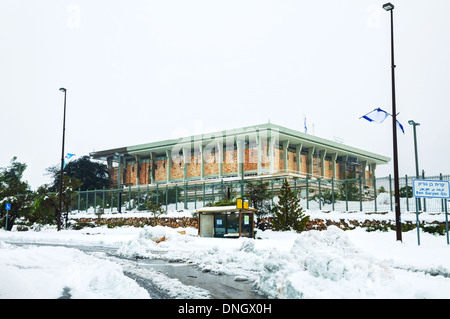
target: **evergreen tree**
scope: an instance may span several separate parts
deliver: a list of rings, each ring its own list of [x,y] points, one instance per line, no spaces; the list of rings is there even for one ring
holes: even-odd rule
[[[273,230],[280,230],[284,231],[293,229],[298,232],[302,232],[305,228],[306,224],[309,220],[309,216],[305,215],[302,208],[300,206],[300,198],[296,197],[294,193],[291,189],[286,179],[285,179],[283,184],[280,190],[280,194],[278,204],[276,204],[274,208],[274,212],[275,216],[272,222]]]
[[[36,199],[34,203],[32,213],[30,217],[31,221],[46,223],[52,223],[57,221],[59,208],[59,187],[57,192],[52,192],[50,185],[45,184],[40,186],[36,192]],[[63,190],[61,220],[65,222],[66,229],[68,225],[68,215],[72,207],[78,198],[78,190],[81,186],[81,182],[75,178],[64,175],[63,180]]]
[[[338,187],[338,198],[341,200],[355,201],[359,200],[359,188],[355,173],[349,173],[346,180],[340,183]]]
[[[57,193],[51,192],[50,193],[49,186],[50,185],[44,184],[37,189],[36,193],[36,197],[31,214],[29,220],[34,223],[35,222],[43,224],[55,224],[56,222],[57,213],[59,208],[59,198]]]
[[[68,225],[68,215],[72,208],[72,205],[77,202],[78,196],[78,190],[82,185],[81,181],[75,178],[64,175],[63,178],[63,184],[62,211],[65,223],[66,229]]]
[[[249,200],[250,200],[252,207],[259,211],[255,213],[258,217],[262,215],[271,213],[271,206],[267,203],[271,195],[267,191],[269,184],[268,182],[261,182],[251,183],[251,182],[246,185]]]
[[[154,219],[153,226],[156,226],[159,216],[164,215],[162,214],[167,214],[166,210],[163,208],[161,203],[154,204],[149,201],[149,202],[146,203],[146,205],[148,209],[152,215]]]
[[[107,188],[111,186],[108,170],[106,165],[102,163],[91,161],[89,156],[83,156],[66,164],[64,171],[64,175],[69,176],[78,180],[82,183],[81,188],[82,191],[89,190]],[[53,181],[50,190],[56,193],[59,189],[60,173],[60,166],[56,165],[47,169],[48,173],[53,176]]]
[[[257,218],[256,223],[256,228],[263,230],[265,229],[265,224],[260,222],[263,215],[270,215],[273,213],[273,209],[269,199],[270,199],[270,195],[268,191],[269,182],[256,182],[254,183],[249,183],[246,185],[248,197],[250,201],[253,208],[258,209],[255,213]]]
[[[11,230],[16,218],[27,216],[31,213],[34,200],[34,195],[26,181],[22,181],[23,173],[27,166],[25,163],[16,162],[17,158],[15,156],[11,161],[11,166],[4,168],[0,172],[0,219],[2,219],[2,226],[4,227],[6,220],[6,215],[5,204],[7,203],[11,204],[11,210],[8,211],[7,230]]]

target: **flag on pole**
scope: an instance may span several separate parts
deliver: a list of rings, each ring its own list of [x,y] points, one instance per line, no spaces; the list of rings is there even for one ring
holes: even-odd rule
[[[404,128],[403,127],[397,119],[397,125],[403,133],[404,135],[405,133]]]
[[[304,116],[304,131],[306,135],[307,133],[307,129],[306,120],[306,116]]]
[[[66,158],[68,162],[72,156],[73,157],[75,154],[67,153],[67,154],[64,158],[63,169],[65,168],[66,164]]]
[[[391,114],[379,108],[377,108],[372,111],[361,117],[359,118],[363,118],[369,121],[369,122],[382,123],[387,117],[391,115]],[[401,130],[404,135],[405,133],[405,132],[402,124],[397,120],[397,127]]]
[[[360,118],[363,118],[369,121],[369,122],[382,123],[390,114],[383,110],[379,108],[377,108],[363,116]]]

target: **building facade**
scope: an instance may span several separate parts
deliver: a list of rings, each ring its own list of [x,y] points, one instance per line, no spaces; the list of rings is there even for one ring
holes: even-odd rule
[[[389,163],[390,159],[384,156],[286,128],[275,124],[265,124],[192,136],[94,152],[89,155],[94,159],[106,161],[114,184],[120,187],[126,186],[149,185],[236,178],[252,176],[264,178],[283,177],[321,179],[342,179],[353,177],[365,179],[374,178],[376,166]]]

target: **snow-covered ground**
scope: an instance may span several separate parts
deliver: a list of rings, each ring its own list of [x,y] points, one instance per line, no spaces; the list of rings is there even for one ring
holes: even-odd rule
[[[105,226],[78,230],[63,230],[58,232],[53,228],[43,228],[39,232],[31,230],[26,232],[0,230],[0,298],[58,298],[69,292],[71,298],[149,298],[147,291],[139,286],[137,282],[125,275],[125,266],[96,254],[88,254],[74,248],[30,245],[20,246],[9,244],[13,242],[30,243],[51,243],[75,245],[101,245],[117,249],[118,254],[128,257],[164,258],[169,260],[189,262],[204,270],[219,274],[232,274],[238,280],[246,280],[253,283],[258,290],[271,298],[450,298],[450,247],[445,236],[436,236],[420,231],[421,246],[417,244],[417,230],[403,232],[403,242],[397,242],[395,232],[368,232],[363,228],[344,231],[336,227],[330,227],[325,231],[290,232],[258,231],[255,239],[202,238],[197,236],[197,230],[193,228],[173,229],[161,226],[140,228],[124,227],[109,229]],[[393,213],[375,214],[307,211],[311,218],[342,219],[393,219]],[[194,287],[183,287],[181,283],[168,278],[159,277],[161,285],[171,286],[178,291],[168,295],[177,298],[207,298],[208,294]],[[419,218],[429,221],[445,221],[445,215],[437,213],[424,214]],[[415,214],[403,214],[402,219],[415,221]]]

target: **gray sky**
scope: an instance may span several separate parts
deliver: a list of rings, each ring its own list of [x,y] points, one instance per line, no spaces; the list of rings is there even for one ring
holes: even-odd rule
[[[270,122],[303,132],[303,119],[306,115],[309,134],[333,140],[335,136],[348,145],[392,157],[392,127],[390,118],[381,124],[373,124],[358,118],[377,107],[391,112],[390,16],[381,6],[386,1],[352,0],[292,1],[282,0],[203,0],[127,1],[3,0],[0,4],[0,74],[1,142],[0,167],[6,167],[13,156],[29,165],[24,178],[35,188],[49,181],[44,169],[60,163],[62,134],[63,96],[59,87],[67,87],[66,151],[81,156],[93,151],[138,144],[199,133]],[[450,1],[444,0],[397,0],[395,12],[397,111],[407,134],[398,134],[400,174],[415,175],[414,150],[412,127],[406,123],[411,119],[421,123],[418,129],[419,164],[429,174],[448,173],[449,148],[450,54],[450,21],[447,16],[450,9]],[[377,167],[377,176],[382,177],[394,173],[392,164]]]

